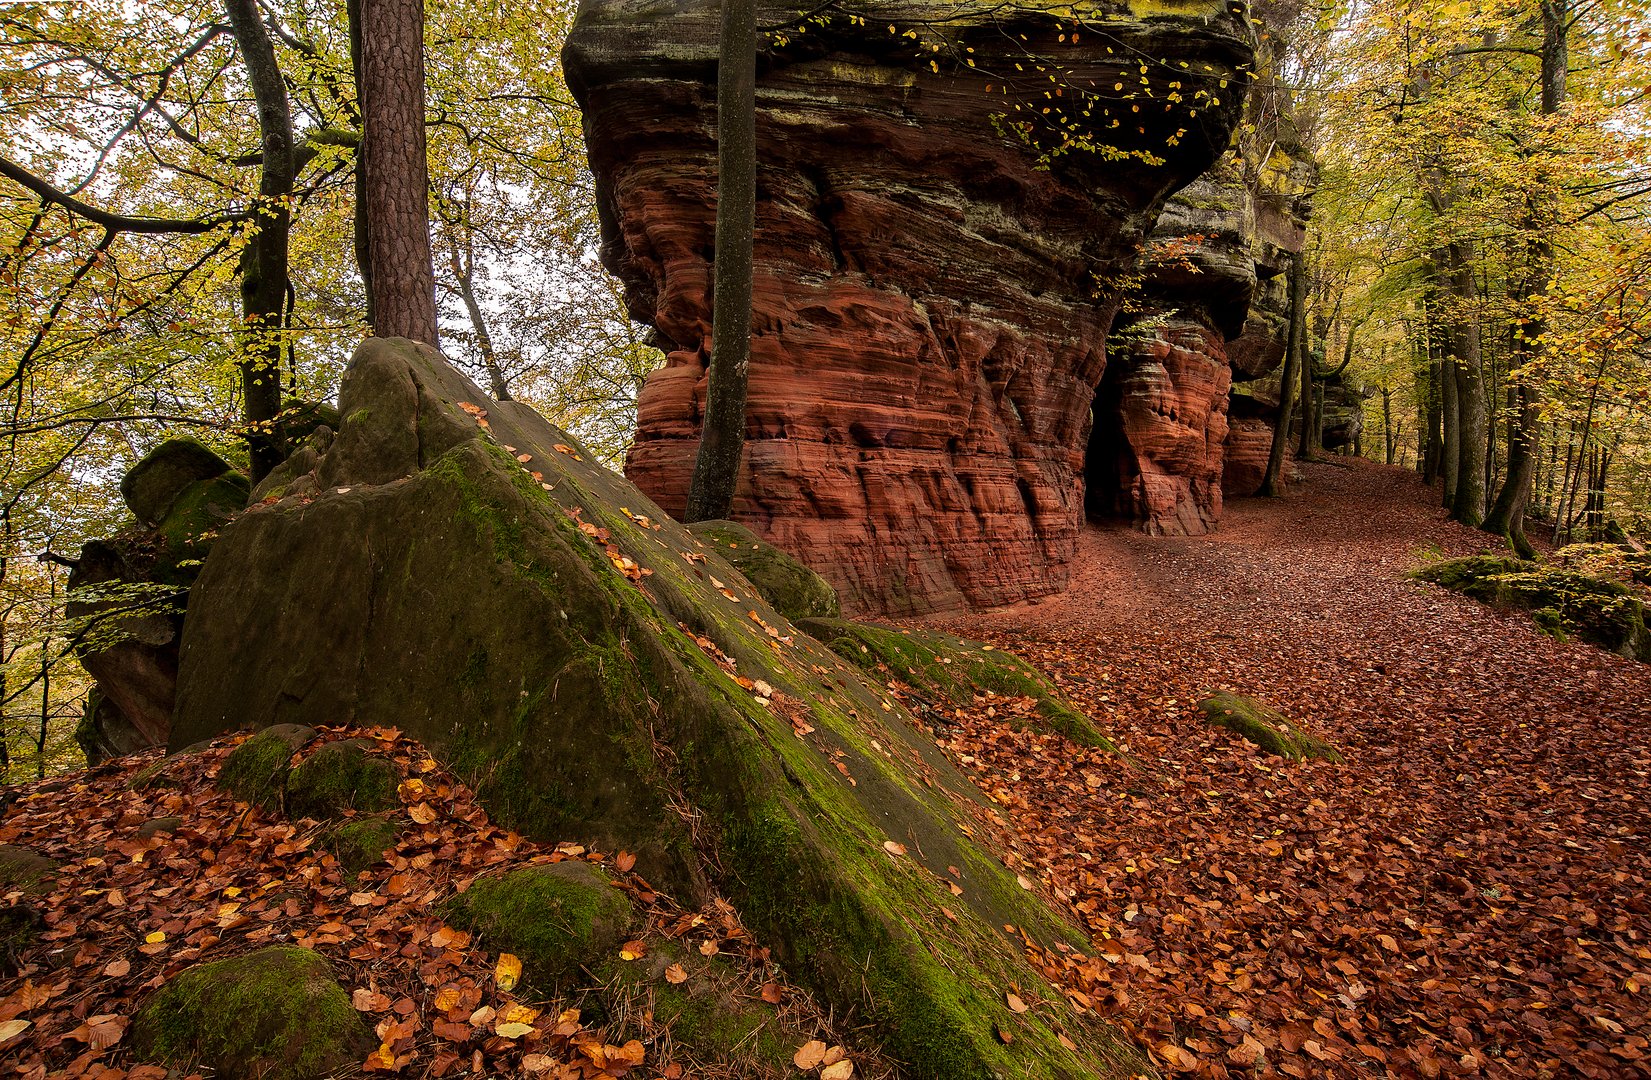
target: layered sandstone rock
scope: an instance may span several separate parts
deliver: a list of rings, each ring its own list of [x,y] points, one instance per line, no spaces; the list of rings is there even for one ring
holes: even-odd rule
[[[1265,470],[1277,406],[1254,408],[1257,396],[1240,388],[1228,404],[1234,381],[1267,377],[1282,361],[1289,322],[1286,277],[1289,261],[1302,248],[1315,167],[1299,147],[1282,92],[1260,83],[1251,93],[1250,110],[1264,126],[1245,136],[1215,168],[1171,199],[1152,235],[1139,302],[1117,336],[1094,407],[1095,425],[1087,460],[1087,510],[1092,517],[1123,517],[1151,534],[1199,535],[1216,526],[1227,494],[1254,494]]]
[[[1240,103],[1226,84],[1252,55],[1241,7],[1195,0],[1136,17],[1120,6],[1071,16],[922,0],[882,8],[863,21],[838,14],[761,50],[758,87],[759,195],[746,461],[734,516],[824,573],[851,608],[903,612],[1011,602],[1060,589],[1082,517],[1081,474],[1092,403],[1121,286],[1166,195],[1203,171],[1225,146]],[[616,0],[587,0],[564,54],[569,84],[582,105],[604,231],[604,261],[624,280],[631,316],[654,327],[668,362],[645,386],[628,475],[670,512],[682,511],[696,452],[710,349],[710,283],[715,203],[714,86],[718,6],[708,0],[681,0],[663,8]],[[765,5],[758,25],[787,25],[795,10]]]

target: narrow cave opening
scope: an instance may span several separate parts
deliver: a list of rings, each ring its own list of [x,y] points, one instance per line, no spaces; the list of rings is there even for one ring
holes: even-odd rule
[[[1109,520],[1119,515],[1123,464],[1128,458],[1128,450],[1121,426],[1121,381],[1113,373],[1122,369],[1122,365],[1109,364],[1095,394],[1091,409],[1091,428],[1085,454],[1084,473],[1085,492],[1084,499],[1086,517],[1091,520]]]

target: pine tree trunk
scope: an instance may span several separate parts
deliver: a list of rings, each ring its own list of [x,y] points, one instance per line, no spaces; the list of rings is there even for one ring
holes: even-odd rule
[[[434,345],[438,340],[433,270],[428,221],[428,178],[425,135],[422,0],[362,0],[362,102],[370,273],[374,335],[381,337],[403,337]]]
[[[719,175],[714,274],[712,353],[708,375],[706,412],[685,517],[688,522],[729,517],[743,454],[750,343],[756,184],[755,99],[756,20],[754,0],[723,0],[717,98]]]

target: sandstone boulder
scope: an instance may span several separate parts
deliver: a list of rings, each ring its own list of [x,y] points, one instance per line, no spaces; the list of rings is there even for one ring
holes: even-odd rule
[[[344,375],[337,435],[272,475],[271,498],[225,527],[190,595],[173,743],[237,727],[288,722],[395,726],[419,738],[479,790],[494,817],[533,836],[633,852],[647,877],[690,903],[710,875],[779,960],[838,1009],[876,1024],[889,1050],[921,1078],[1085,1077],[1127,1074],[1144,1068],[1083,1017],[1008,1011],[1003,985],[1040,986],[1017,937],[1082,946],[1082,938],[978,840],[994,831],[991,808],[880,687],[789,624],[713,546],[701,543],[628,482],[588,460],[576,443],[521,404],[493,402],[425,346],[369,339]]]

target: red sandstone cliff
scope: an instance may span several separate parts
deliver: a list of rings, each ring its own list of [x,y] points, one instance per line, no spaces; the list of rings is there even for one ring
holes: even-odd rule
[[[1015,602],[1062,588],[1082,515],[1082,474],[1094,389],[1101,379],[1119,288],[1167,194],[1203,171],[1224,150],[1239,107],[1233,84],[1251,51],[1241,6],[1189,3],[1172,15],[1137,18],[1116,7],[1073,18],[924,1],[877,9],[863,26],[841,14],[759,57],[759,188],[753,342],[745,467],[734,515],[827,576],[852,608],[899,612]],[[627,475],[669,510],[681,511],[696,450],[710,341],[710,268],[715,204],[714,83],[717,6],[707,0],[681,0],[667,11],[617,0],[586,0],[564,55],[570,85],[581,102],[604,227],[604,261],[623,279],[632,316],[655,327],[668,363],[647,382]],[[759,14],[760,25],[783,24],[796,13],[775,6]]]

